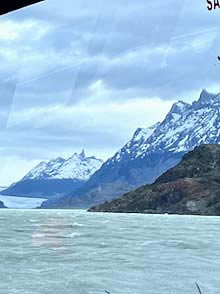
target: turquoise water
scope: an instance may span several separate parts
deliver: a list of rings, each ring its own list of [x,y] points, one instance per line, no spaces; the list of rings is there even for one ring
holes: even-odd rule
[[[205,294],[220,294],[220,218],[216,217],[175,216],[163,215],[106,214],[86,213],[85,211],[57,210],[42,211],[38,210],[0,210],[0,293],[7,294],[67,294],[102,293],[106,290],[112,293],[128,293],[135,294],[152,293],[156,294],[165,293],[174,294],[198,293],[195,287],[195,280],[199,283]]]

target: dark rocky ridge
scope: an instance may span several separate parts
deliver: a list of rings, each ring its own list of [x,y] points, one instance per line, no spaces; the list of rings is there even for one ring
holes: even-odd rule
[[[0,203],[0,209],[3,208],[7,208],[1,200]]]
[[[143,186],[135,191],[126,194],[120,198],[91,208],[88,210],[91,212],[104,212],[139,213],[162,213],[177,214],[200,215],[220,215],[220,145],[214,144],[215,145],[208,144],[210,145],[201,145],[190,152],[184,155],[182,161],[176,166],[172,168],[163,174],[152,184]]]

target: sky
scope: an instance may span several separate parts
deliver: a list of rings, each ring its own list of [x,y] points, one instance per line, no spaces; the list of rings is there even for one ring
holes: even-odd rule
[[[208,11],[206,0],[165,0],[79,0],[73,1],[47,0],[46,1],[0,17],[0,172],[1,176],[0,185],[8,185],[20,179],[40,161],[55,158],[60,156],[66,158],[85,149],[88,156],[93,155],[104,160],[110,157],[130,139],[137,128],[150,126],[164,119],[172,104],[179,100],[190,102],[197,100],[203,88],[215,93],[220,92],[219,74],[220,66],[217,57],[220,53],[219,23],[220,9]]]

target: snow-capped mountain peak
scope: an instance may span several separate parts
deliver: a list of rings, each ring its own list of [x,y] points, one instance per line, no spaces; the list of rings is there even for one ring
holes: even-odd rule
[[[180,100],[178,102],[174,103],[169,113],[173,113],[182,114],[183,112],[188,110],[191,106],[189,103],[184,102]]]
[[[79,156],[82,158],[86,158],[85,150],[83,149]]]
[[[154,125],[147,128],[138,128],[134,134],[133,139],[131,140],[136,141],[143,140],[143,141],[148,139],[152,134],[157,127],[160,123],[161,122],[159,122]]]
[[[73,160],[78,159],[76,160],[80,159],[82,160],[86,159],[86,156],[84,148],[80,154],[79,154],[75,152],[68,160]]]
[[[154,132],[160,123],[160,122],[157,123],[147,128],[138,128],[135,132],[132,139],[120,150],[111,158],[106,162],[106,165],[114,164],[114,162],[118,162],[124,160],[125,162],[128,158],[132,159],[136,157],[137,155],[137,151],[139,148],[143,149],[148,147],[144,144],[146,142],[149,137],[151,137]]]
[[[215,105],[220,104],[220,94],[213,94],[204,89],[203,89],[198,100],[193,102],[192,105],[194,108],[199,109],[202,107],[213,105]]]
[[[198,101],[201,103],[207,104],[205,103],[210,103],[210,101],[212,101],[216,96],[217,98],[218,94],[209,93],[206,89],[203,89],[200,95],[200,97]]]
[[[89,179],[94,172],[100,168],[103,163],[103,161],[94,157],[86,157],[84,149],[80,154],[74,153],[71,157],[66,160],[60,157],[51,160],[47,162],[44,161],[40,163],[27,174],[22,180],[31,180],[48,179],[46,180],[53,179],[68,179],[81,180],[85,181]]]
[[[181,152],[185,152],[191,150],[196,146],[202,144],[209,144],[220,143],[220,94],[212,94],[205,90],[203,90],[200,95],[199,99],[191,104],[180,100],[173,104],[170,111],[162,122],[156,124],[149,128],[137,129],[132,139],[108,161],[108,165],[112,164],[116,161],[127,160],[133,160],[136,158],[142,158],[153,152],[159,153],[172,152],[176,153]]]
[[[55,207],[66,207],[67,203],[71,207],[75,205],[86,205],[86,207],[118,197],[130,190],[145,184],[154,182],[156,178],[170,168],[179,163],[183,155],[197,146],[201,144],[220,144],[220,95],[211,94],[203,90],[198,100],[191,104],[180,101],[175,103],[163,121],[149,128],[137,129],[130,141],[123,147],[99,169],[83,187],[80,193],[79,190],[62,203],[62,201],[55,203]]]

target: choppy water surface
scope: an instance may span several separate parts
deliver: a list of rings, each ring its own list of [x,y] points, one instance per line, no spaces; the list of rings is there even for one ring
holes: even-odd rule
[[[113,293],[129,293],[134,294],[153,293],[157,294],[164,293],[174,294],[198,293],[195,287],[195,281],[199,282],[204,293],[220,294],[220,218],[212,217],[168,216],[121,214],[93,214],[82,211],[60,210],[56,211],[22,210],[0,210],[0,293],[7,294],[65,294],[104,293],[105,289]]]

